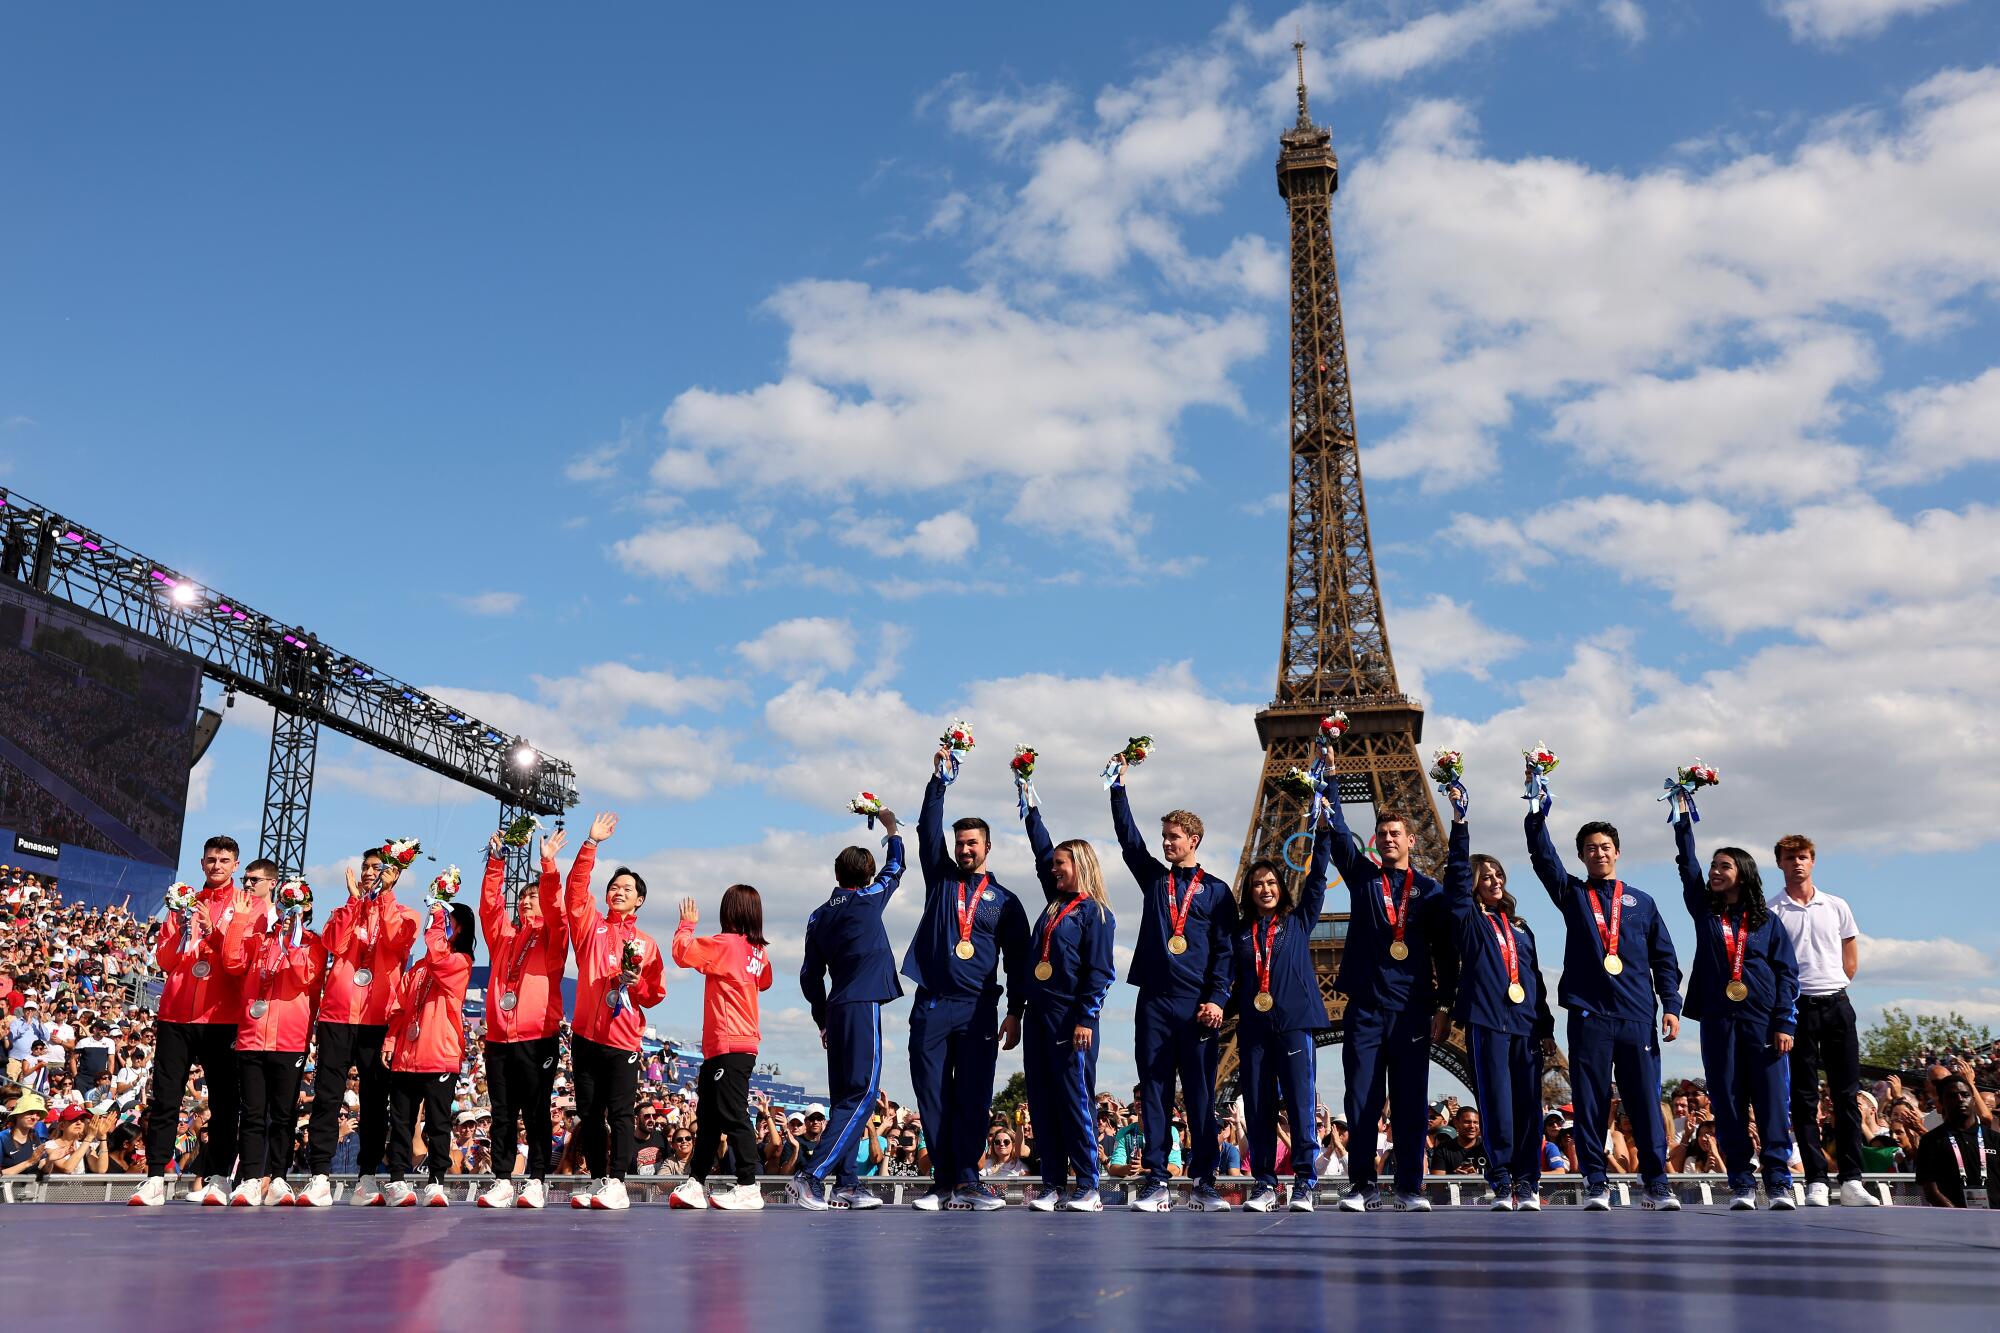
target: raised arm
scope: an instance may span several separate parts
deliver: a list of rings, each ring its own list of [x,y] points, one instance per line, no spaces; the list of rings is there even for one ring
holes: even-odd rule
[[[1524,822],[1526,841],[1533,869],[1553,902],[1560,909],[1565,909],[1573,887],[1572,879],[1547,833],[1548,810],[1545,803],[1540,807],[1532,807]]]
[[[1335,836],[1330,825],[1323,822],[1315,833],[1313,854],[1308,871],[1302,885],[1296,916],[1309,931],[1317,922],[1323,910],[1327,889],[1330,862]]]
[[[954,866],[950,849],[944,834],[944,805],[947,783],[936,773],[936,759],[926,786],[918,822],[918,835],[920,867],[928,892],[952,877]]]
[[[697,937],[695,931],[698,921],[698,907],[693,898],[682,898],[679,923],[671,942],[671,956],[677,966],[707,974],[726,958],[726,951],[722,948],[720,937]]]
[[[511,932],[511,923],[506,912],[504,891],[506,865],[498,850],[500,840],[497,833],[492,840],[481,884],[479,917],[489,956],[497,955]]]
[[[1477,911],[1469,846],[1469,826],[1464,819],[1455,819],[1449,834],[1447,861],[1442,886],[1444,900],[1451,914],[1462,923],[1472,917]]]
[[[1346,820],[1336,793],[1327,799],[1328,822],[1332,835],[1330,858],[1333,869],[1338,873],[1350,899],[1380,873],[1352,832]]]
[[[580,952],[594,928],[596,915],[590,887],[597,856],[596,826],[594,823],[591,837],[578,849],[566,880],[564,901],[565,915],[572,943]]]
[[[856,891],[859,895],[880,898],[883,907],[896,891],[905,870],[904,858],[905,854],[904,842],[899,835],[892,833],[888,836],[884,862],[875,880],[867,887]]]
[[[1676,862],[1682,889],[1684,903],[1698,928],[1713,914],[1707,889],[1706,876],[1700,862],[1690,816],[1684,812],[1675,820]]]
[[[1030,842],[1034,858],[1037,877],[1047,899],[1053,900],[1061,895],[1054,876],[1054,846],[1038,806],[1031,806],[1024,817],[1025,830]]]
[[[1144,836],[1134,821],[1126,792],[1121,780],[1110,790],[1110,803],[1115,831],[1125,863],[1142,890],[1148,890],[1168,873],[1166,866],[1151,854]]]

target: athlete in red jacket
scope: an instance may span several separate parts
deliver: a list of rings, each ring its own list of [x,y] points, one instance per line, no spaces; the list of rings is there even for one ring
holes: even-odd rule
[[[669,1199],[673,1207],[698,1208],[705,1202],[718,1209],[762,1209],[764,1201],[755,1181],[761,1159],[748,1109],[749,1081],[760,1040],[759,993],[772,985],[772,971],[762,930],[761,898],[756,888],[739,884],[725,890],[720,904],[721,934],[697,939],[698,906],[693,898],[681,899],[680,922],[671,947],[676,965],[697,970],[706,977],[702,1047],[704,1058],[697,1081],[697,1127],[686,1181]],[[706,1191],[705,1182],[720,1140],[726,1135],[730,1144],[737,1183],[733,1190]]]
[[[156,961],[166,976],[158,1016],[146,1138],[147,1179],[128,1201],[134,1206],[158,1206],[165,1202],[164,1170],[171,1157],[190,1065],[203,1066],[211,1111],[208,1144],[194,1165],[188,1201],[216,1205],[226,1204],[237,1148],[238,1096],[234,1050],[240,995],[240,984],[221,966],[224,941],[229,931],[247,929],[252,894],[233,883],[239,861],[238,843],[225,835],[208,838],[202,853],[204,884],[191,911],[167,913],[156,951]]]
[[[359,1176],[347,1202],[362,1205],[380,1202],[377,1178],[388,1134],[389,1080],[380,1055],[386,1027],[386,1015],[421,923],[415,910],[394,900],[402,866],[384,856],[381,846],[363,852],[359,876],[347,871],[348,898],[329,913],[321,936],[327,952],[326,976],[316,1027],[314,1094],[308,1152],[312,1178],[296,1202],[310,1206],[329,1206],[333,1200],[327,1173],[339,1135],[338,1122],[350,1068],[359,1072]]]
[[[617,868],[607,886],[604,913],[596,911],[589,889],[598,844],[612,836],[618,823],[615,813],[598,814],[567,878],[565,911],[577,963],[577,994],[571,1048],[577,1105],[574,1134],[579,1137],[592,1179],[591,1186],[571,1197],[572,1207],[616,1210],[629,1206],[623,1179],[634,1158],[637,1085],[644,1009],[657,1004],[665,997],[662,956],[656,941],[636,927],[635,916],[646,896],[645,881],[628,867]]]
[[[559,829],[542,842],[537,892],[522,894],[518,924],[507,911],[504,895],[505,865],[500,834],[493,835],[481,892],[480,915],[490,966],[486,1006],[485,1066],[494,1124],[492,1162],[495,1182],[478,1200],[479,1206],[543,1208],[552,1147],[551,1092],[560,1061],[559,1032],[564,1017],[561,984],[569,946],[555,858],[565,845],[565,834]],[[517,1125],[525,1119],[527,1130],[527,1180],[517,1197],[511,1178],[516,1165]]]
[[[412,1165],[417,1112],[422,1109],[429,1181],[421,1196],[424,1206],[441,1207],[449,1204],[442,1183],[450,1165],[452,1097],[464,1057],[463,1004],[472,966],[476,929],[472,910],[461,903],[447,909],[434,905],[425,937],[425,954],[405,976],[390,1007],[381,1058],[390,1071],[391,1113],[387,1157],[390,1178],[382,1193],[385,1205],[414,1206],[418,1197],[404,1179]]]
[[[222,966],[241,983],[241,1005],[235,1050],[242,1105],[238,1183],[229,1203],[236,1206],[289,1205],[295,1201],[285,1177],[291,1162],[298,1097],[324,966],[319,935],[307,928],[308,912],[296,922],[258,891],[259,907],[250,913],[249,929],[226,937]],[[277,863],[260,859],[245,866],[245,882],[263,889],[263,880],[279,876]]]

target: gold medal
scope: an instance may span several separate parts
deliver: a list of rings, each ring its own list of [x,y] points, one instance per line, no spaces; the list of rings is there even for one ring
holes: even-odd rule
[[[970,959],[974,956],[975,948],[970,940],[961,940],[955,947],[956,956],[961,959]]]
[[[1403,940],[1394,940],[1389,947],[1389,953],[1391,958],[1397,961],[1406,960],[1409,956],[1409,948]]]
[[[1516,982],[1509,985],[1507,992],[1508,998],[1512,1003],[1520,1004],[1525,1002],[1526,994],[1524,986]]]
[[[1180,934],[1171,935],[1167,945],[1169,952],[1175,955],[1180,955],[1185,953],[1188,947],[1186,937]]]
[[[1732,980],[1726,987],[1726,994],[1728,999],[1735,1002],[1741,1002],[1747,998],[1749,990],[1746,984],[1740,980]]]
[[[1275,1001],[1271,993],[1267,991],[1261,991],[1255,997],[1253,1003],[1258,1012],[1269,1012],[1274,1006]]]
[[[1054,969],[1051,963],[1047,961],[1041,961],[1035,966],[1034,975],[1036,980],[1046,982],[1052,978]]]
[[[1607,973],[1615,976],[1621,974],[1623,970],[1623,962],[1617,954],[1607,954],[1603,961],[1604,968]]]

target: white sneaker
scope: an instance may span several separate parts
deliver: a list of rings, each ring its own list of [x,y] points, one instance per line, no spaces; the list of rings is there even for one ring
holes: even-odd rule
[[[1845,1207],[1881,1207],[1880,1199],[1868,1190],[1865,1184],[1857,1179],[1841,1182],[1839,1197],[1839,1203]]]
[[[201,1201],[204,1206],[226,1206],[230,1203],[232,1182],[227,1175],[210,1179],[206,1187]]]
[[[1260,1213],[1268,1213],[1275,1208],[1277,1201],[1276,1189],[1270,1186],[1260,1184],[1255,1186],[1245,1200],[1243,1205],[1246,1211]]]
[[[702,1182],[690,1178],[685,1181],[670,1194],[668,1201],[670,1208],[700,1210],[708,1207],[710,1200],[708,1192]]]
[[[165,1180],[161,1177],[149,1176],[133,1194],[128,1201],[128,1206],[141,1207],[162,1207],[166,1201]]]
[[[1294,1212],[1309,1213],[1315,1211],[1315,1191],[1300,1189],[1294,1186],[1289,1199],[1289,1209]]]
[[[415,1206],[417,1197],[414,1189],[405,1181],[390,1181],[383,1187],[380,1196],[383,1206],[398,1207],[406,1207]]]
[[[259,1181],[252,1179],[240,1183],[227,1200],[228,1206],[249,1207],[260,1206],[263,1202],[263,1188]]]
[[[263,1202],[265,1206],[295,1206],[296,1197],[287,1180],[281,1177],[272,1180],[266,1188]]]
[[[515,1188],[509,1179],[496,1180],[477,1200],[477,1207],[486,1209],[507,1208],[514,1203],[516,1196]]]
[[[189,1186],[187,1193],[182,1197],[184,1203],[200,1206],[205,1203],[209,1185],[204,1181],[197,1181]]]
[[[911,1205],[915,1210],[935,1212],[943,1210],[948,1197],[946,1193],[934,1186],[912,1200]]]
[[[1808,1207],[1826,1207],[1830,1205],[1829,1186],[1823,1181],[1810,1183],[1807,1188],[1805,1202]]]
[[[1753,1189],[1749,1191],[1733,1194],[1728,1205],[1729,1211],[1751,1211],[1757,1208],[1757,1198],[1756,1193]]]
[[[333,1201],[330,1180],[326,1175],[320,1174],[312,1177],[305,1189],[295,1197],[295,1206],[308,1207],[330,1207]]]
[[[422,1206],[429,1207],[449,1207],[449,1200],[446,1190],[442,1184],[434,1182],[426,1185],[422,1193]]]
[[[515,1202],[515,1207],[539,1210],[546,1206],[546,1185],[541,1179],[531,1179],[521,1187]]]
[[[570,1207],[578,1209],[587,1209],[591,1207],[592,1198],[599,1189],[603,1188],[607,1181],[600,1178],[593,1178],[583,1188],[572,1192],[569,1197]]]
[[[590,1205],[593,1210],[627,1210],[630,1205],[625,1185],[622,1179],[613,1178],[606,1181],[600,1189],[593,1195]]]
[[[1788,1189],[1781,1189],[1777,1192],[1769,1194],[1769,1206],[1772,1211],[1793,1211],[1797,1204]]]
[[[1027,1206],[1030,1210],[1042,1212],[1056,1212],[1062,1203],[1061,1191],[1044,1185],[1035,1196],[1027,1202]]]
[[[1398,1210],[1416,1212],[1427,1212],[1432,1211],[1432,1205],[1428,1197],[1422,1194],[1400,1194],[1396,1194],[1395,1205]]]
[[[381,1185],[377,1178],[371,1174],[359,1176],[345,1198],[350,1206],[383,1206],[384,1200]]]
[[[1539,1212],[1543,1205],[1538,1188],[1535,1192],[1516,1195],[1514,1199],[1514,1211]]]
[[[1489,1211],[1513,1212],[1514,1204],[1511,1196],[1489,1192],[1482,1200]]]
[[[748,1211],[762,1210],[766,1205],[761,1188],[755,1184],[739,1184],[731,1187],[709,1192],[709,1206],[715,1210]]]

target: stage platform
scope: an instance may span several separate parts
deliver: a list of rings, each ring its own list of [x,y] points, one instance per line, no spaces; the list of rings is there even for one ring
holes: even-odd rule
[[[683,1212],[652,1204],[627,1212],[332,1209],[136,1209],[98,1205],[0,1207],[0,1307],[10,1328],[225,1330],[261,1325],[292,1329],[557,1330],[564,1333],[656,1327],[726,1330],[833,1328],[861,1330],[1095,1327],[1349,1328],[1386,1320],[1395,1328],[1759,1330],[1763,1333],[2000,1328],[2000,1215],[1903,1207],[1740,1214],[1701,1207],[1670,1215],[1623,1209],[1597,1215],[1566,1207],[1526,1216],[1447,1208],[1427,1214],[1036,1214],[1015,1206],[994,1214],[922,1214],[906,1208],[815,1214],[778,1206],[759,1213]]]

